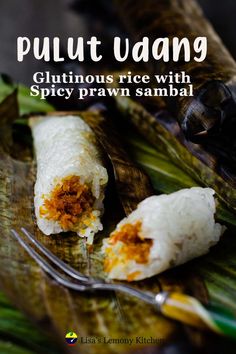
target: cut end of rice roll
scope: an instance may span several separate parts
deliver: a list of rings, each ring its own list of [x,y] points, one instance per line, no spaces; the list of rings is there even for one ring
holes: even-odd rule
[[[103,251],[105,255],[105,260],[104,267],[109,279],[117,279],[131,281],[144,279],[160,273],[170,268],[184,263],[192,259],[208,253],[209,249],[218,242],[225,228],[219,224],[215,222],[214,216],[216,209],[214,197],[214,190],[207,188],[194,187],[189,189],[184,189],[169,195],[152,196],[146,199],[139,204],[136,210],[120,222],[108,238],[103,241]]]
[[[35,186],[35,196],[34,200],[37,223],[40,230],[47,235],[58,233],[65,231],[73,231],[82,237],[88,237],[91,243],[94,234],[103,229],[100,219],[103,212],[103,203],[105,188],[108,181],[108,175],[101,158],[101,152],[96,140],[95,136],[91,129],[80,117],[74,116],[65,116],[61,117],[53,116],[48,117],[39,117],[30,119],[30,125],[32,130],[37,164],[37,176]]]

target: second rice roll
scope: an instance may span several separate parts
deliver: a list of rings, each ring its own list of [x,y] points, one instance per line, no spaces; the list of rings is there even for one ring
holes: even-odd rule
[[[127,217],[122,220],[108,238],[104,240],[103,249],[105,256],[105,270],[110,278],[130,281],[143,279],[160,273],[170,268],[184,263],[194,258],[205,254],[209,251],[210,247],[216,244],[225,228],[215,222],[214,215],[216,210],[216,206],[214,196],[214,190],[207,188],[194,187],[189,189],[184,189],[169,195],[152,196],[141,202],[136,209]]]

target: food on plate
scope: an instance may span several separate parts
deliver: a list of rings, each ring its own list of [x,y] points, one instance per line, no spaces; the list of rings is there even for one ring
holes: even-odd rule
[[[205,254],[209,251],[210,247],[217,243],[224,230],[224,227],[215,222],[214,215],[216,208],[216,203],[214,197],[214,190],[209,188],[194,187],[189,189],[183,189],[169,195],[151,196],[140,203],[137,208],[127,217],[122,220],[108,238],[104,240],[103,249],[105,256],[105,261],[104,266],[109,278],[132,281],[147,278],[166,270],[171,267],[184,263],[194,258]]]
[[[92,242],[93,235],[102,229],[101,218],[103,210],[103,203],[105,188],[108,181],[108,176],[107,171],[103,164],[99,147],[94,134],[90,127],[79,116],[49,116],[47,117],[34,117],[30,119],[30,124],[32,131],[36,156],[37,168],[37,174],[34,192],[35,196],[34,200],[37,223],[40,230],[47,235],[58,233],[65,231],[73,231],[82,237],[89,237],[88,242]]]

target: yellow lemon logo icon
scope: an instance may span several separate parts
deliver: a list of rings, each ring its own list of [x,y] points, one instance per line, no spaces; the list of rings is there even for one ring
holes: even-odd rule
[[[78,339],[78,337],[76,333],[71,331],[72,332],[68,332],[65,337],[66,343],[67,341],[68,346],[74,346],[76,343]]]

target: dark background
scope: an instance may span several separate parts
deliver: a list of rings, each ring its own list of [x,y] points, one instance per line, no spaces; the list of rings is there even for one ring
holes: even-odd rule
[[[51,37],[58,36],[63,39],[69,36],[77,37],[85,34],[84,19],[76,12],[72,10],[72,4],[80,0],[0,0],[0,72],[9,74],[15,80],[20,81],[26,84],[32,84],[32,76],[34,72],[49,69],[48,64],[35,60],[28,55],[21,64],[16,61],[16,38],[19,36],[27,36],[32,38],[36,36],[49,36]],[[204,10],[207,16],[211,21],[224,42],[236,59],[236,42],[234,38],[236,33],[236,24],[235,20],[236,8],[236,0],[198,0]],[[96,0],[92,0],[92,7]]]

